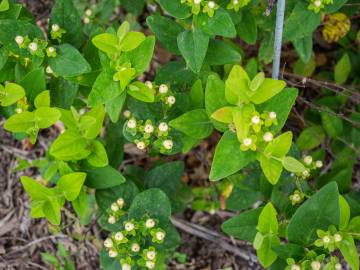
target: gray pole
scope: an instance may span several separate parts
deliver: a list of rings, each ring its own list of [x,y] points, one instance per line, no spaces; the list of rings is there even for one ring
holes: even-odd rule
[[[277,2],[276,23],[275,34],[274,53],[274,57],[272,71],[272,78],[274,79],[278,79],[279,77],[280,64],[281,54],[282,41],[283,29],[284,22],[285,4],[285,0],[278,0]]]

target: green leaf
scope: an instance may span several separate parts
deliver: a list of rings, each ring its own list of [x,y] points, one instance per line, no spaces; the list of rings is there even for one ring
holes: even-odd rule
[[[49,153],[57,159],[66,161],[79,160],[86,158],[91,152],[87,147],[87,140],[80,135],[77,131],[67,130],[58,137],[53,143],[50,148]]]
[[[257,89],[253,95],[250,98],[251,101],[256,104],[260,104],[265,102],[282,91],[285,88],[286,84],[284,81],[265,78],[263,82]]]
[[[178,47],[181,53],[185,60],[187,65],[193,72],[198,73],[201,69],[208,49],[209,37],[205,33],[198,29],[193,30],[195,31],[188,30],[180,33],[177,39]]]
[[[93,125],[88,127],[83,134],[84,137],[88,139],[95,139],[99,134],[103,126],[103,122],[105,117],[105,111],[104,107],[100,105],[100,106],[93,107],[92,109],[85,114],[85,116],[89,116],[94,118],[97,120],[96,121]]]
[[[146,0],[122,0],[121,3],[121,4],[128,12],[133,14],[134,15],[140,15],[142,12],[144,7],[145,1]]]
[[[341,119],[340,118],[325,112],[321,112],[322,125],[327,134],[332,138],[336,138],[342,134],[343,132],[343,123]]]
[[[193,85],[190,91],[190,98],[192,103],[192,107],[196,109],[200,109],[204,107],[204,93],[201,80],[197,80]]]
[[[35,97],[43,91],[46,90],[46,79],[45,75],[44,70],[43,68],[36,68],[38,69],[34,69],[28,73],[23,77],[19,83],[19,85],[20,85],[25,89],[27,98],[28,98],[31,105],[34,101]]]
[[[114,56],[119,50],[118,47],[118,39],[116,35],[108,33],[101,33],[103,34],[96,35],[96,36],[92,38],[92,42],[94,45],[96,47],[103,52],[104,52],[110,57]]]
[[[69,201],[73,201],[78,197],[86,178],[86,173],[81,172],[78,172],[74,173],[66,174],[59,179],[57,183],[57,187],[59,187],[59,189],[63,194],[65,198]]]
[[[147,102],[151,103],[154,102],[154,94],[153,90],[146,86],[144,83],[140,82],[135,82],[131,84],[130,84],[127,89],[127,93],[136,99],[141,100],[139,101]]]
[[[233,217],[226,221],[222,225],[222,230],[227,234],[233,236],[238,239],[251,242],[253,241],[257,232],[256,227],[258,222],[258,218],[263,208],[258,208],[256,209],[249,210],[242,213],[238,216]]]
[[[213,17],[209,17],[207,13],[200,13],[194,17],[195,26],[200,29],[204,32],[212,36],[221,36],[230,38],[234,38],[236,35],[236,30],[232,20],[229,14],[223,8],[219,8],[215,13]]]
[[[143,33],[139,32],[129,32],[120,43],[120,50],[126,52],[132,51],[133,50],[139,46],[145,39],[145,35]]]
[[[275,138],[272,142],[267,145],[264,151],[264,154],[269,157],[269,156],[273,156],[279,158],[283,158],[289,151],[292,144],[292,132],[288,131]]]
[[[301,173],[306,170],[305,166],[300,162],[296,159],[292,157],[288,156],[283,159],[283,163],[282,164],[285,169],[290,172]]]
[[[219,40],[210,40],[209,46],[206,57],[205,62],[210,65],[218,66],[219,65],[232,64],[236,64],[241,62],[242,58],[241,54],[233,47],[230,43]]]
[[[359,216],[352,218],[349,223],[346,229],[346,231],[351,233],[353,234],[355,239],[360,240],[360,216]]]
[[[36,113],[27,111],[22,113],[13,115],[5,121],[4,126],[5,129],[12,132],[26,132],[26,131],[34,126],[34,122],[35,114]]]
[[[211,181],[217,181],[227,177],[237,172],[254,160],[255,160],[255,155],[245,152],[240,150],[240,145],[235,134],[231,130],[224,133],[221,139],[217,145],[212,163],[209,177]]]
[[[297,140],[296,144],[300,151],[309,150],[310,150],[320,145],[323,141],[325,137],[325,135],[323,129],[319,126],[313,126],[311,127],[305,128],[300,134],[300,135]]]
[[[72,44],[79,49],[83,41],[83,31],[82,27],[81,18],[78,13],[76,8],[72,0],[57,0],[54,5],[50,16],[50,21],[49,25],[57,24],[67,32],[63,36],[62,42]]]
[[[179,1],[158,0],[157,0],[155,1],[157,2],[161,5],[162,9],[172,16],[179,19],[183,19],[188,17],[191,15],[191,11],[189,7],[188,6],[183,4]]]
[[[350,211],[350,207],[346,200],[343,196],[340,195],[339,198],[340,216],[340,222],[339,229],[342,230],[346,229],[347,225],[348,226],[351,214]]]
[[[229,124],[234,122],[233,115],[233,111],[234,107],[228,106],[224,107],[223,107],[214,112],[211,116],[211,118],[215,119],[215,120],[220,122]]]
[[[355,244],[353,237],[349,234],[345,234],[342,240],[338,245],[339,248],[341,253],[352,270],[356,270],[359,269],[359,255],[357,247]]]
[[[24,188],[29,195],[32,201],[33,200],[40,200],[42,201],[49,200],[47,199],[55,194],[49,189],[39,183],[35,180],[31,178],[26,176],[22,176],[21,178],[21,182]]]
[[[148,36],[137,48],[127,53],[127,58],[131,63],[132,64],[132,68],[136,68],[137,73],[135,74],[140,75],[145,71],[147,70],[149,66],[153,56],[155,44],[155,37],[153,36]]]
[[[61,219],[61,206],[56,198],[50,198],[48,201],[44,202],[43,207],[42,205],[42,210],[46,218],[54,225],[60,225]]]
[[[264,62],[266,64],[270,64],[268,63],[272,62],[274,53],[273,46],[275,38],[274,35],[274,31],[267,31],[264,33],[264,37],[262,41],[259,49],[258,58],[259,60]]]
[[[111,167],[112,166],[98,167],[93,167],[87,164],[83,164],[82,168],[87,174],[85,185],[91,188],[102,189],[110,188],[121,184],[125,182],[126,180],[122,174],[117,170]]]
[[[107,166],[109,162],[108,159],[106,151],[104,147],[100,141],[96,140],[93,140],[91,146],[91,153],[86,159],[89,163],[91,165],[94,167],[103,167]]]
[[[271,202],[268,202],[262,210],[259,216],[257,228],[257,230],[263,234],[277,234],[278,232],[278,227],[279,227],[277,219],[277,213],[275,208],[274,207]]]
[[[270,157],[264,156],[266,155],[261,154],[259,158],[260,165],[263,172],[266,177],[267,180],[273,185],[275,185],[278,181],[281,175],[283,168],[283,166],[281,162],[277,160]]]
[[[284,41],[295,40],[306,37],[313,33],[316,28],[320,25],[320,13],[316,13],[311,10],[307,10],[307,3],[302,1],[298,1],[295,6],[290,15],[284,22],[284,32],[283,37]]]
[[[152,188],[138,194],[134,199],[129,210],[129,218],[140,219],[145,215],[149,215],[149,217],[159,220],[160,224],[168,223],[171,213],[171,205],[169,200],[165,193],[159,189],[155,188]]]
[[[292,42],[294,46],[296,51],[300,58],[303,63],[308,63],[311,59],[313,52],[313,43],[312,34],[301,38],[297,39]]]
[[[325,186],[299,207],[291,219],[288,228],[288,235],[289,241],[304,245],[308,245],[314,242],[317,238],[316,232],[318,229],[327,230],[330,225],[339,226],[340,220],[339,195],[337,185],[334,181]]]
[[[225,95],[227,102],[228,102],[233,105],[239,105],[243,103],[248,103],[250,100],[251,91],[248,86],[250,82],[250,80],[246,72],[241,66],[237,65],[232,68],[228,78],[225,83]]]
[[[239,37],[247,43],[251,45],[253,45],[256,43],[258,34],[257,27],[256,18],[253,13],[249,10],[246,11],[242,13],[241,22],[236,26],[236,30]]]
[[[57,76],[68,77],[74,77],[91,71],[91,67],[88,63],[80,53],[79,51],[72,46],[68,44],[64,44],[56,46],[57,52],[57,56],[49,59],[49,64],[52,69]]]
[[[169,122],[169,125],[174,128],[193,138],[202,139],[208,137],[212,133],[213,129],[212,125],[204,109],[193,110],[188,112]]]
[[[17,84],[13,83],[7,83],[4,88],[1,84],[0,87],[0,91],[1,95],[0,96],[0,102],[1,106],[9,106],[13,104],[25,96],[25,91],[23,87]]]
[[[180,54],[177,44],[177,36],[183,31],[183,27],[182,27],[171,19],[164,16],[153,15],[148,17],[147,17],[146,21],[152,31],[163,47],[169,51],[176,54]]]
[[[34,101],[34,104],[36,108],[45,107],[50,107],[50,91],[44,91],[37,95]]]
[[[277,255],[272,249],[273,246],[276,246],[280,244],[280,239],[276,236],[268,235],[267,234],[262,241],[260,248],[257,249],[257,255],[260,262],[263,267],[267,268],[272,265],[275,261],[277,257]]]
[[[0,12],[3,12],[8,10],[9,8],[9,1],[7,0],[2,0],[0,4]]]
[[[233,107],[232,111],[233,115],[233,119],[236,130],[237,136],[239,141],[242,141],[249,136],[249,132],[251,127],[251,119],[253,116],[255,112],[255,108],[253,104],[247,104],[240,107]]]
[[[337,63],[335,67],[334,75],[335,77],[335,82],[338,84],[342,84],[346,82],[348,78],[351,71],[351,63],[349,55],[346,52]]]
[[[113,78],[113,72],[110,70],[105,69],[101,72],[96,79],[96,80],[93,85],[90,93],[88,97],[88,102],[90,107],[91,107],[103,104],[113,99],[119,95],[122,91],[120,87],[119,82],[114,81]]]
[[[43,129],[48,128],[54,124],[60,119],[61,115],[60,111],[59,110],[55,108],[45,107],[41,107],[34,111],[34,115],[36,123],[37,123],[38,127]]]
[[[125,91],[120,94],[120,95],[109,101],[105,104],[105,108],[107,113],[108,113],[110,120],[114,123],[118,122],[120,115],[127,97],[126,93]]]

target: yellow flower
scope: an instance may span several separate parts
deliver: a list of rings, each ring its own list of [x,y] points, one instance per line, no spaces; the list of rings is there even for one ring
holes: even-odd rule
[[[324,22],[324,27],[322,31],[323,39],[324,37],[325,41],[329,43],[336,42],[340,39],[344,37],[349,31],[351,27],[351,22],[349,18],[343,13],[335,13],[324,17],[323,24]]]

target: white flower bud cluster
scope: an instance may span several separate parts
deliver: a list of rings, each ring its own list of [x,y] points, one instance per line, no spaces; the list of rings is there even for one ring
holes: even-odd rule
[[[112,203],[110,207],[110,208],[112,212],[108,218],[108,223],[110,224],[114,224],[116,223],[119,210],[123,208],[125,203],[123,198],[118,198],[117,201]]]
[[[90,17],[91,17],[93,13],[91,9],[86,9],[84,15],[85,13],[85,16],[83,20],[84,22],[84,24],[89,24],[91,20],[90,21]]]
[[[165,149],[167,150],[171,150],[173,147],[173,141],[169,139],[165,140],[164,140],[162,144]]]
[[[318,261],[313,261],[311,264],[311,266],[312,270],[320,270],[321,268],[321,263]]]
[[[210,9],[214,9],[215,7],[215,2],[214,1],[210,1],[208,2],[208,6]]]

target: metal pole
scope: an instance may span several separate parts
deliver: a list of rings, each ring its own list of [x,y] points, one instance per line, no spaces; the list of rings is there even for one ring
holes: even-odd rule
[[[276,22],[275,34],[274,51],[274,57],[272,71],[272,78],[274,79],[278,79],[279,77],[280,66],[281,52],[282,42],[283,28],[284,22],[285,4],[285,0],[279,0],[277,1]]]

